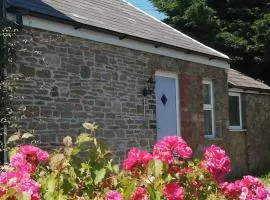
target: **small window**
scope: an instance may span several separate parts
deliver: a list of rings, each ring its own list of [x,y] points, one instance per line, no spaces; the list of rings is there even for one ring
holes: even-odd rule
[[[242,110],[241,99],[241,95],[238,93],[229,93],[229,119],[230,129],[242,129]]]
[[[204,124],[205,136],[210,137],[214,137],[215,135],[215,128],[214,109],[214,105],[213,90],[213,86],[212,81],[203,81],[203,91],[204,109]]]

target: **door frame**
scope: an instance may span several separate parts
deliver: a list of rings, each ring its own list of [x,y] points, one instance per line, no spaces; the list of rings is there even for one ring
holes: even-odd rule
[[[180,122],[181,124],[180,113],[180,101],[179,94],[180,96],[179,85],[179,75],[177,73],[162,71],[156,71],[155,74],[155,76],[160,76],[164,77],[173,78],[175,79],[176,91],[175,90],[176,98],[176,112],[177,120],[176,118],[177,122],[177,136],[181,136],[181,129]]]

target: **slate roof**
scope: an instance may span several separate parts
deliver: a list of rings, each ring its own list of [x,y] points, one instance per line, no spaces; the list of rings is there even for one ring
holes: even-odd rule
[[[189,53],[194,52],[192,53],[202,54],[212,58],[216,58],[228,61],[229,57],[211,48],[206,46],[171,27],[149,15],[130,4],[124,0],[7,0],[7,5],[8,9],[13,10],[27,11],[27,14],[36,15],[53,18],[55,20],[65,20],[65,22],[74,22],[92,27],[97,27],[98,29],[110,31],[116,33],[123,34],[123,36],[140,39],[145,41],[152,42],[158,46],[160,45],[173,48],[184,50]]]
[[[229,69],[228,74],[228,78],[229,86],[235,88],[237,88],[247,90],[252,90],[264,92],[270,92],[270,86],[267,85],[262,82],[261,82],[250,77],[245,75],[242,73],[238,71],[233,69]]]

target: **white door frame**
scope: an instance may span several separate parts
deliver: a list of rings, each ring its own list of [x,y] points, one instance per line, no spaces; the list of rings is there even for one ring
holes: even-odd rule
[[[173,78],[175,79],[176,91],[175,90],[176,98],[176,112],[177,120],[176,118],[177,122],[177,135],[180,136],[181,136],[180,115],[180,109],[179,88],[179,78],[177,73],[161,71],[156,71],[155,74],[155,76],[160,76],[164,77]]]

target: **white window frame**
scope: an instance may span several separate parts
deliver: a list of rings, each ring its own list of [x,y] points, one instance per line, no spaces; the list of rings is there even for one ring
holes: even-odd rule
[[[204,112],[205,110],[209,110],[211,111],[212,119],[212,135],[208,135],[204,134],[206,136],[204,137],[210,138],[214,138],[216,134],[215,131],[215,120],[214,105],[214,98],[213,83],[211,80],[203,80],[203,84],[210,85],[210,92],[211,104],[204,104]]]
[[[240,93],[230,92],[229,93],[229,97],[231,96],[238,97],[239,107],[239,116],[240,114],[239,118],[240,120],[240,125],[238,126],[231,126],[230,124],[230,120],[229,123],[229,129],[232,130],[242,130],[243,126],[242,128],[243,125],[242,120],[242,100],[241,95]]]

